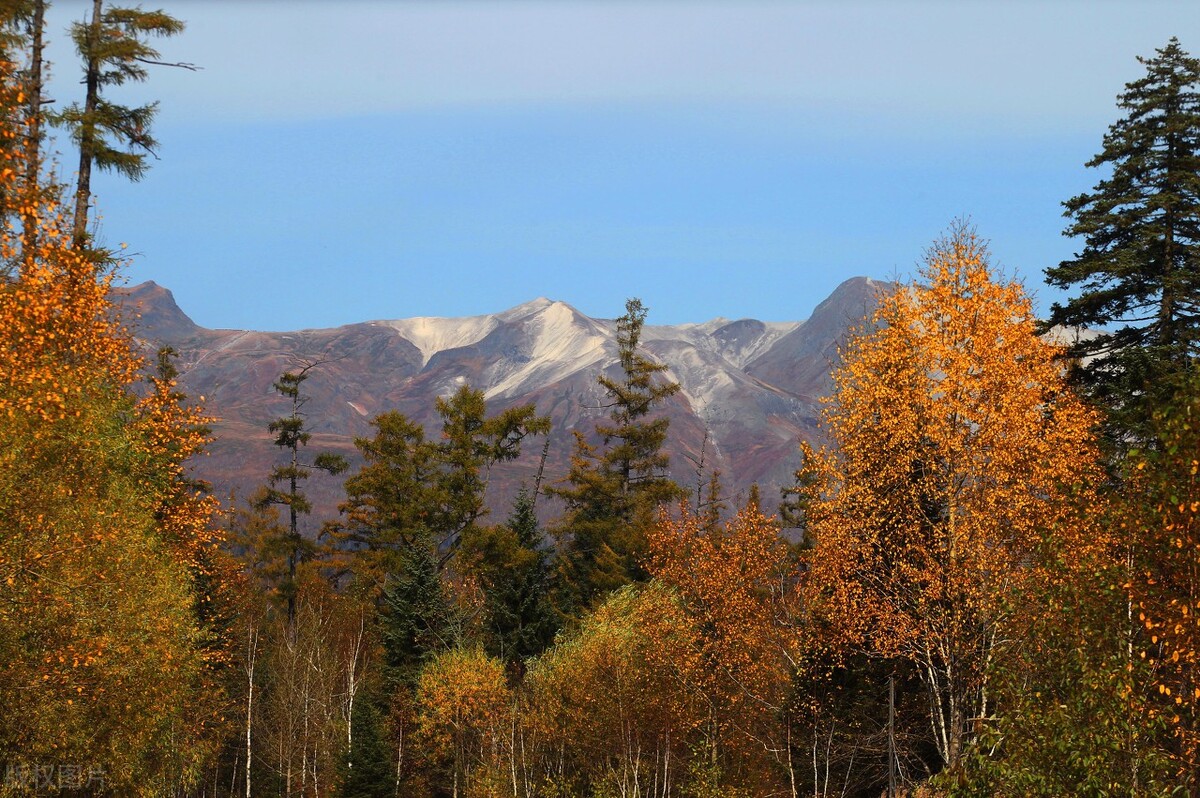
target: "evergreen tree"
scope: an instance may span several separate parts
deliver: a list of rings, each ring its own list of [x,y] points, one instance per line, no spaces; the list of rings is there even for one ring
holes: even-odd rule
[[[520,673],[523,661],[542,653],[552,643],[557,630],[553,611],[549,601],[551,574],[548,552],[542,548],[542,535],[536,515],[534,495],[522,485],[513,504],[507,523],[483,530],[466,544],[485,595],[486,628],[485,651],[506,662],[511,672]]]
[[[268,481],[269,487],[259,500],[260,505],[278,504],[287,507],[289,521],[286,536],[280,543],[289,569],[282,590],[287,602],[289,628],[293,625],[295,614],[296,570],[298,563],[311,558],[315,548],[312,542],[301,535],[299,528],[299,516],[311,513],[311,503],[299,488],[300,482],[308,478],[311,471],[320,470],[335,476],[349,467],[344,457],[326,452],[319,453],[310,463],[302,462],[299,450],[309,442],[312,434],[306,431],[304,417],[301,411],[308,398],[300,393],[302,383],[307,379],[309,371],[318,364],[308,364],[298,372],[285,372],[274,386],[276,391],[291,401],[290,414],[271,421],[268,430],[276,435],[274,443],[286,452],[289,461],[272,469]]]
[[[677,383],[658,379],[667,367],[646,357],[638,350],[647,310],[636,297],[626,302],[626,314],[617,320],[617,344],[622,377],[618,380],[603,374],[597,379],[608,395],[609,422],[595,425],[604,449],[591,444],[578,432],[570,470],[562,485],[546,491],[564,500],[568,510],[554,531],[562,542],[559,561],[559,610],[569,615],[589,608],[609,592],[628,583],[647,578],[642,566],[646,545],[646,532],[659,505],[685,498],[687,492],[668,476],[669,456],[663,450],[669,424],[667,416],[648,417],[681,388]]]
[[[160,10],[147,11],[140,8],[104,7],[103,0],[93,0],[90,20],[74,23],[70,33],[84,65],[85,100],[83,104],[74,103],[52,117],[52,124],[68,129],[79,148],[79,164],[75,202],[73,240],[77,248],[86,241],[92,167],[105,171],[115,171],[132,180],[139,180],[148,168],[146,157],[153,154],[157,143],[149,131],[158,103],[132,107],[116,104],[103,95],[107,88],[148,79],[147,65],[161,65],[195,69],[191,64],[162,62],[158,51],[146,42],[150,37],[170,37],[183,31],[184,23]]]
[[[1151,409],[1161,402],[1176,376],[1189,369],[1200,340],[1200,89],[1200,61],[1189,56],[1174,37],[1152,58],[1139,58],[1147,75],[1127,85],[1117,104],[1127,114],[1108,129],[1103,148],[1086,166],[1111,168],[1111,176],[1100,181],[1093,191],[1065,201],[1066,216],[1073,220],[1065,234],[1084,238],[1084,248],[1073,258],[1047,270],[1047,283],[1060,288],[1078,288],[1080,293],[1063,304],[1054,304],[1047,325],[1102,327],[1098,335],[1075,341],[1070,354],[1083,360],[1077,374],[1096,400],[1111,410],[1114,438],[1146,438]]]
[[[449,596],[440,578],[436,556],[429,546],[415,545],[409,549],[401,570],[390,578],[383,594],[383,638],[388,679],[395,685],[414,691],[423,665],[432,657],[453,647],[459,638],[459,623]]]
[[[395,791],[392,769],[392,752],[384,734],[383,715],[374,696],[364,694],[355,704],[351,719],[350,746],[342,763],[340,797],[345,798],[393,798]]]
[[[449,399],[437,398],[436,408],[443,421],[441,442],[437,450],[441,465],[437,487],[438,511],[435,515],[441,535],[439,542],[444,561],[457,548],[464,534],[468,534],[486,514],[485,495],[491,468],[496,463],[509,462],[519,456],[522,441],[529,435],[546,434],[550,428],[549,417],[537,417],[535,405],[529,404],[510,408],[492,417],[486,417],[486,405],[483,392],[465,385]]]

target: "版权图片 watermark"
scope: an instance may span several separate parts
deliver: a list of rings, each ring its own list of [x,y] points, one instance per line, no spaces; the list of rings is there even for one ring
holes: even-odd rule
[[[8,789],[24,789],[36,791],[64,791],[90,789],[105,789],[105,770],[97,765],[86,765],[74,763],[6,762],[3,771],[3,786]]]

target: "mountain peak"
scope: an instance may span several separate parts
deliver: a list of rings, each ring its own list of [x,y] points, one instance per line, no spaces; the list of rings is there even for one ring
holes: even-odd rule
[[[141,337],[163,340],[177,340],[191,337],[202,331],[178,306],[171,291],[153,281],[147,281],[133,286],[114,289],[116,300],[137,334]]]

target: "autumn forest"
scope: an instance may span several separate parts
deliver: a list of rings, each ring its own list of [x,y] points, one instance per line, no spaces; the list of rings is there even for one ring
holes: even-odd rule
[[[1104,135],[1096,187],[1063,203],[1079,252],[1044,275],[1071,296],[1039,320],[1021,284],[999,274],[979,233],[959,220],[934,237],[912,282],[889,288],[841,348],[823,410],[824,447],[801,444],[803,464],[782,496],[729,495],[715,469],[688,486],[673,480],[664,446],[672,432],[660,406],[680,389],[639,345],[648,308],[631,298],[616,322],[620,376],[597,374],[607,413],[590,435],[577,434],[566,475],[537,474],[507,507],[488,507],[487,482],[523,453],[542,451],[551,422],[533,404],[494,410],[470,384],[435,401],[440,427],[426,428],[395,411],[379,414],[357,445],[360,469],[312,444],[304,385],[322,363],[302,363],[275,382],[283,413],[268,426],[279,458],[254,496],[217,497],[188,467],[212,440],[202,398],[181,392],[172,351],[146,351],[112,292],[123,258],[98,232],[90,179],[94,168],[137,178],[149,165],[154,106],[119,106],[107,91],[163,67],[154,41],[184,30],[170,15],[94,1],[72,32],[84,72],[80,101],[50,112],[43,101],[42,47],[46,0],[0,2],[0,580],[0,796],[473,796],[546,797],[1200,795],[1200,381],[1193,367],[1200,342],[1200,64],[1174,40],[1140,62],[1144,72],[1119,93],[1118,118]],[[306,486],[340,473],[346,486],[335,518],[313,518]],[[48,130],[69,136],[79,165],[47,157]]]

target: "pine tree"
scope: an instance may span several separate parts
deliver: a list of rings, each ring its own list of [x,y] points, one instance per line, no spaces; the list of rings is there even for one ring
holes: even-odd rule
[[[687,492],[668,476],[669,457],[664,450],[669,422],[666,416],[648,417],[681,388],[677,383],[657,379],[667,367],[646,357],[638,348],[647,311],[636,297],[626,302],[626,314],[617,320],[617,340],[622,379],[602,375],[597,379],[607,393],[610,422],[595,425],[604,447],[603,452],[578,432],[570,471],[561,486],[549,488],[547,492],[564,500],[568,510],[553,532],[563,541],[559,562],[560,594],[558,600],[560,611],[571,614],[592,606],[609,592],[628,583],[647,578],[642,564],[645,554],[646,534],[660,505],[684,498]]]
[[[1087,358],[1076,373],[1097,401],[1111,410],[1114,438],[1147,436],[1150,413],[1179,374],[1190,369],[1200,338],[1200,60],[1189,57],[1174,38],[1152,58],[1139,58],[1147,75],[1127,85],[1117,104],[1127,115],[1109,127],[1102,150],[1086,166],[1111,168],[1111,176],[1100,181],[1093,191],[1065,201],[1065,215],[1073,220],[1065,235],[1085,238],[1081,253],[1047,270],[1047,283],[1063,289],[1078,288],[1080,293],[1063,304],[1054,304],[1047,324],[1103,328],[1095,337],[1080,337],[1070,350],[1075,358]]]
[[[276,434],[275,445],[286,451],[288,463],[274,467],[268,479],[269,487],[259,501],[260,505],[278,504],[287,507],[289,520],[286,537],[280,542],[288,565],[288,576],[281,589],[287,601],[289,629],[295,617],[296,568],[300,562],[311,558],[315,548],[312,542],[301,535],[299,528],[299,516],[311,513],[311,504],[299,486],[315,469],[335,476],[349,467],[344,457],[326,452],[320,453],[309,463],[301,461],[300,449],[309,442],[312,434],[306,431],[304,417],[301,411],[307,400],[301,393],[301,387],[311,369],[320,364],[308,364],[298,372],[285,372],[274,386],[276,391],[291,401],[290,413],[271,422],[268,426],[269,431]]]

